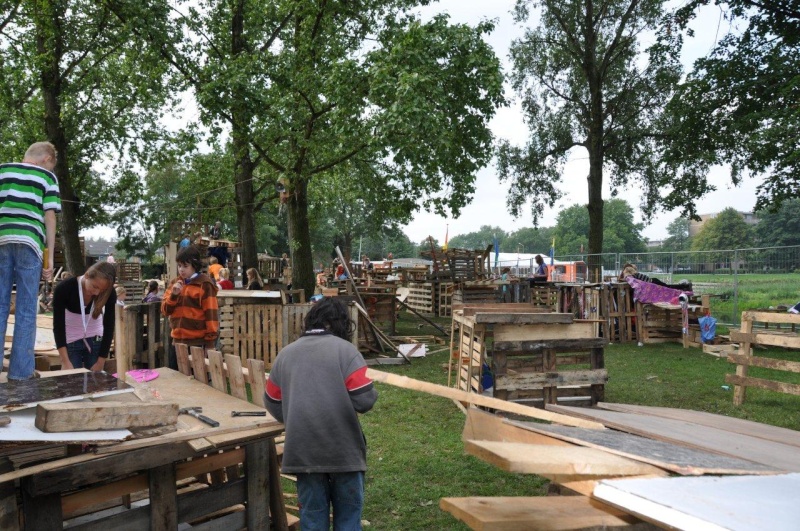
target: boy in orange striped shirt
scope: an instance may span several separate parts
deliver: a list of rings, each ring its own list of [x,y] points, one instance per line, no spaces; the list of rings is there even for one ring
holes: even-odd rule
[[[190,245],[179,250],[176,257],[179,276],[171,282],[167,289],[161,306],[162,314],[169,318],[173,343],[169,353],[169,367],[177,370],[177,358],[175,352],[174,343],[183,343],[189,346],[201,346],[207,349],[213,349],[219,332],[219,321],[217,297],[217,288],[209,276],[201,271],[202,265],[200,252],[196,246]]]

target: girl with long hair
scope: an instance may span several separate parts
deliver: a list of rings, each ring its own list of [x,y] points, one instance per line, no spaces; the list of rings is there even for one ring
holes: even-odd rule
[[[88,269],[84,275],[70,278],[59,283],[54,291],[53,302],[53,332],[63,369],[85,368],[95,371],[103,371],[114,333],[116,298],[114,286],[116,278],[116,270],[115,265],[107,262],[97,262]]]

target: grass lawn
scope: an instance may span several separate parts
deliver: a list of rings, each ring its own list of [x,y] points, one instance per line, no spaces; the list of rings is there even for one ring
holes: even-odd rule
[[[464,415],[451,401],[429,395],[377,383],[380,398],[373,410],[361,418],[368,443],[368,466],[364,518],[373,530],[460,530],[469,528],[438,508],[439,499],[448,496],[493,496],[540,495],[546,492],[546,480],[533,476],[509,474],[464,453],[461,432],[464,422]],[[606,388],[606,401],[701,410],[800,430],[800,397],[749,389],[744,406],[734,407],[732,403],[733,390],[723,390],[725,374],[734,372],[734,365],[694,349],[684,349],[678,344],[647,345],[623,344],[608,346],[605,357],[610,379]],[[441,353],[412,361],[411,365],[384,367],[380,369],[446,386],[448,353]],[[403,313],[400,334],[432,334],[431,328],[417,329],[418,321]],[[775,375],[774,371],[751,368],[750,375],[800,383],[800,375]],[[776,350],[756,351],[756,355],[800,360],[800,353]]]

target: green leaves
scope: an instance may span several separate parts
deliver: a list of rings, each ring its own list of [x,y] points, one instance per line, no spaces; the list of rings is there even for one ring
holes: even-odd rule
[[[531,134],[525,146],[515,146],[503,141],[498,147],[498,172],[501,179],[510,181],[508,204],[512,214],[517,215],[528,205],[536,223],[544,206],[552,207],[561,195],[560,184],[565,163],[569,156],[582,148],[587,151],[590,163],[589,190],[592,234],[589,238],[589,249],[593,254],[608,250],[603,245],[602,186],[607,174],[613,195],[634,180],[644,190],[648,212],[662,203],[659,188],[666,170],[658,160],[658,119],[663,105],[680,77],[679,39],[665,37],[643,52],[640,39],[643,32],[656,31],[661,23],[663,1],[659,0],[614,0],[596,3],[586,0],[553,1],[545,0],[530,2],[519,0],[515,14],[521,22],[538,15],[540,23],[511,45],[511,56],[514,67],[511,80],[520,100]]]

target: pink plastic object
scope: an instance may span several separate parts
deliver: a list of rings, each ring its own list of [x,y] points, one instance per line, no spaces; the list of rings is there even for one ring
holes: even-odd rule
[[[136,381],[140,383],[147,382],[156,379],[159,375],[157,371],[150,369],[135,369],[125,373]],[[117,372],[112,375],[118,378]]]

